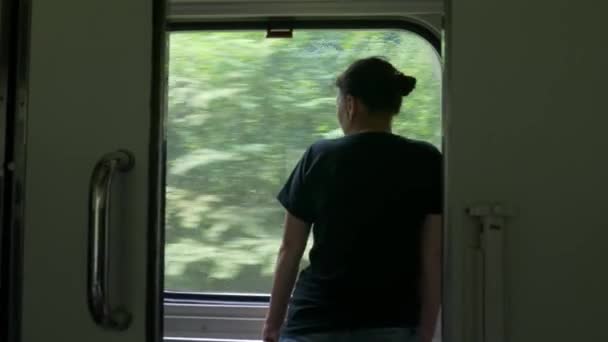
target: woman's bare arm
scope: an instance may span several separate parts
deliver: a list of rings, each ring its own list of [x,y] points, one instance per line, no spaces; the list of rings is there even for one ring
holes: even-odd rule
[[[441,287],[442,265],[442,215],[428,215],[425,221],[422,234],[422,247],[421,251],[422,255],[421,298],[421,320],[419,329],[420,339],[421,342],[428,342],[432,341],[441,303]]]
[[[263,334],[264,341],[278,341],[279,330],[285,319],[288,304],[297,276],[301,259],[304,252],[310,231],[310,224],[305,222],[286,212],[284,234],[277,261],[273,286],[271,294],[270,308],[267,316]]]

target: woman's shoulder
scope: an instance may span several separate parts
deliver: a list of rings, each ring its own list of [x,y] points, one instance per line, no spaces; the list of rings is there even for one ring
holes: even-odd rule
[[[400,136],[404,144],[410,148],[420,152],[420,153],[424,153],[437,156],[442,154],[438,147],[431,143],[427,141],[409,138]]]
[[[376,135],[375,138],[381,138],[380,144],[385,148],[389,147],[397,153],[403,152],[418,155],[425,155],[431,157],[441,157],[441,152],[435,145],[427,141],[410,138],[395,134],[385,134],[381,135]],[[370,134],[366,136],[360,135],[358,136],[347,136],[332,138],[321,139],[312,144],[307,151],[308,156],[314,158],[324,155],[330,155],[334,153],[339,153],[353,148],[356,149],[359,147],[368,146],[371,141],[365,139],[370,138]],[[377,145],[373,142],[371,146]]]
[[[342,144],[343,136],[338,138],[327,138],[318,140],[311,145],[308,150],[313,154],[318,154],[327,152],[335,149]]]

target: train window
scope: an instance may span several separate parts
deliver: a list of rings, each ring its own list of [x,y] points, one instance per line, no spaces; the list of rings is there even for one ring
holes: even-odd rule
[[[318,139],[337,137],[341,135],[335,114],[335,77],[356,59],[371,56],[384,56],[400,69],[418,78],[418,87],[407,100],[394,125],[395,133],[428,141],[439,146],[441,137],[441,68],[436,50],[421,36],[405,30],[296,30],[291,39],[267,39],[262,31],[218,31],[174,32],[170,34],[168,91],[165,286],[166,290],[216,294],[267,294],[270,289],[275,260],[282,232],[283,210],[274,197],[306,147]]]

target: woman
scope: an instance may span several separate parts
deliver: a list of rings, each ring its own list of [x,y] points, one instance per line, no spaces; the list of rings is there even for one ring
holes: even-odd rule
[[[402,98],[414,89],[416,80],[399,72],[387,61],[375,57],[356,61],[338,79],[337,117],[346,136],[338,139],[317,142],[306,151],[277,198],[286,209],[285,230],[278,258],[270,306],[263,333],[264,341],[277,342],[366,341],[431,341],[440,303],[441,238],[441,171],[442,159],[438,150],[430,144],[404,138],[391,133],[392,118],[401,110]],[[290,301],[298,269],[312,227],[314,243],[310,253],[310,266],[301,272]]]

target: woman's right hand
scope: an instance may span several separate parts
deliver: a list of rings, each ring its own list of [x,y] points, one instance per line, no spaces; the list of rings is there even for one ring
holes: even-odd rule
[[[275,328],[266,324],[265,325],[262,334],[262,341],[267,342],[279,342],[279,328]]]

